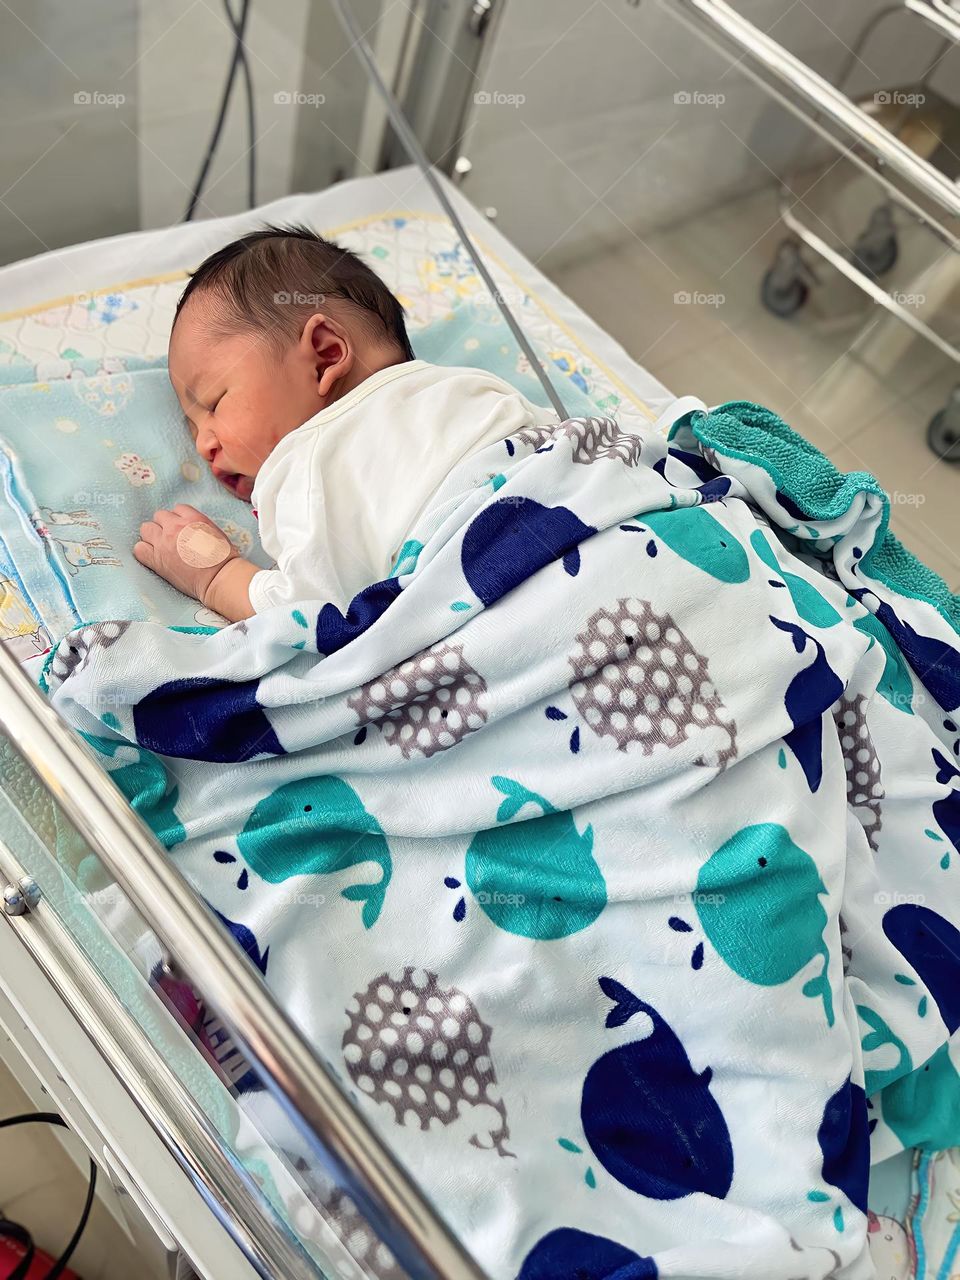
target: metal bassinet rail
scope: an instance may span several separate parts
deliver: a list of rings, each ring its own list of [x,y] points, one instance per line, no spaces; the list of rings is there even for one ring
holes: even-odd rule
[[[881,187],[891,203],[917,219],[952,253],[959,253],[960,186],[842,92],[722,0],[656,0],[662,8],[735,60],[736,64],[775,99]],[[789,315],[803,301],[809,276],[797,249],[804,245],[902,323],[956,364],[960,364],[960,348],[905,305],[900,296],[883,288],[857,252],[842,252],[801,220],[785,188],[779,213],[791,235],[764,281],[764,303],[778,315]],[[944,39],[945,46],[960,44],[960,9],[954,0],[897,0],[873,16],[872,23],[899,11],[919,18]],[[930,421],[927,437],[931,449],[947,462],[960,462],[960,383],[956,384],[947,403]]]
[[[232,1031],[270,1089],[309,1142],[335,1170],[337,1178],[411,1277],[482,1280],[483,1273],[384,1145],[323,1062],[277,1004],[254,966],[249,964],[132,809],[120,791],[92,759],[9,653],[0,646],[0,725],[170,954]],[[179,1125],[169,1125],[172,1151],[186,1160],[192,1178],[204,1179],[217,1204],[237,1206],[236,1176],[196,1122],[181,1113]],[[145,1113],[156,1116],[156,1104],[129,1074],[123,1081]],[[260,1231],[240,1214],[237,1223],[245,1237]],[[268,1241],[251,1260],[260,1265],[263,1252],[276,1252],[276,1241]],[[249,1253],[249,1237],[237,1241]],[[300,1269],[271,1273],[298,1275]]]

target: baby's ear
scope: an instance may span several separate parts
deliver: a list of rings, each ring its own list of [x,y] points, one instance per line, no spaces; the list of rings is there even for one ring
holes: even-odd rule
[[[320,396],[328,395],[337,381],[344,377],[353,365],[353,352],[349,338],[343,326],[329,315],[318,313],[311,316],[305,323],[301,337],[301,347],[314,366]]]

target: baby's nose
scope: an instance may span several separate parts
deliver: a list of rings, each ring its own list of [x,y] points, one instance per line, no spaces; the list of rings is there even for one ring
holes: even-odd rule
[[[208,463],[211,463],[216,454],[218,446],[215,438],[213,434],[205,429],[201,429],[197,435],[195,444],[197,453]]]

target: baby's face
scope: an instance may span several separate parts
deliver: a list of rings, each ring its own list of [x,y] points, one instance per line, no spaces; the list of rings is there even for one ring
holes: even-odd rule
[[[242,332],[225,338],[214,337],[205,321],[205,305],[202,299],[191,299],[180,314],[171,337],[168,362],[170,378],[188,423],[198,453],[209,464],[215,477],[244,499],[249,499],[257,473],[278,442],[317,413],[323,405],[317,394],[317,380],[308,363],[297,358],[296,344],[279,360],[257,332]]]

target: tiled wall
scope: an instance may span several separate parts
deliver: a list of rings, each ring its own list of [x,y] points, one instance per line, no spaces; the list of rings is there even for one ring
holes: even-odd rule
[[[500,227],[532,258],[545,255],[559,265],[616,243],[627,234],[665,227],[776,179],[809,133],[767,97],[764,92],[653,0],[507,0],[479,86],[492,100],[475,108],[463,150],[474,164],[463,190],[477,205],[497,207]],[[738,10],[830,79],[837,74],[864,24],[886,4],[880,0],[732,0]],[[909,81],[929,65],[939,41],[915,19],[896,16],[882,26],[853,66],[849,87],[855,96]],[[674,95],[686,92],[703,100],[678,105]]]

